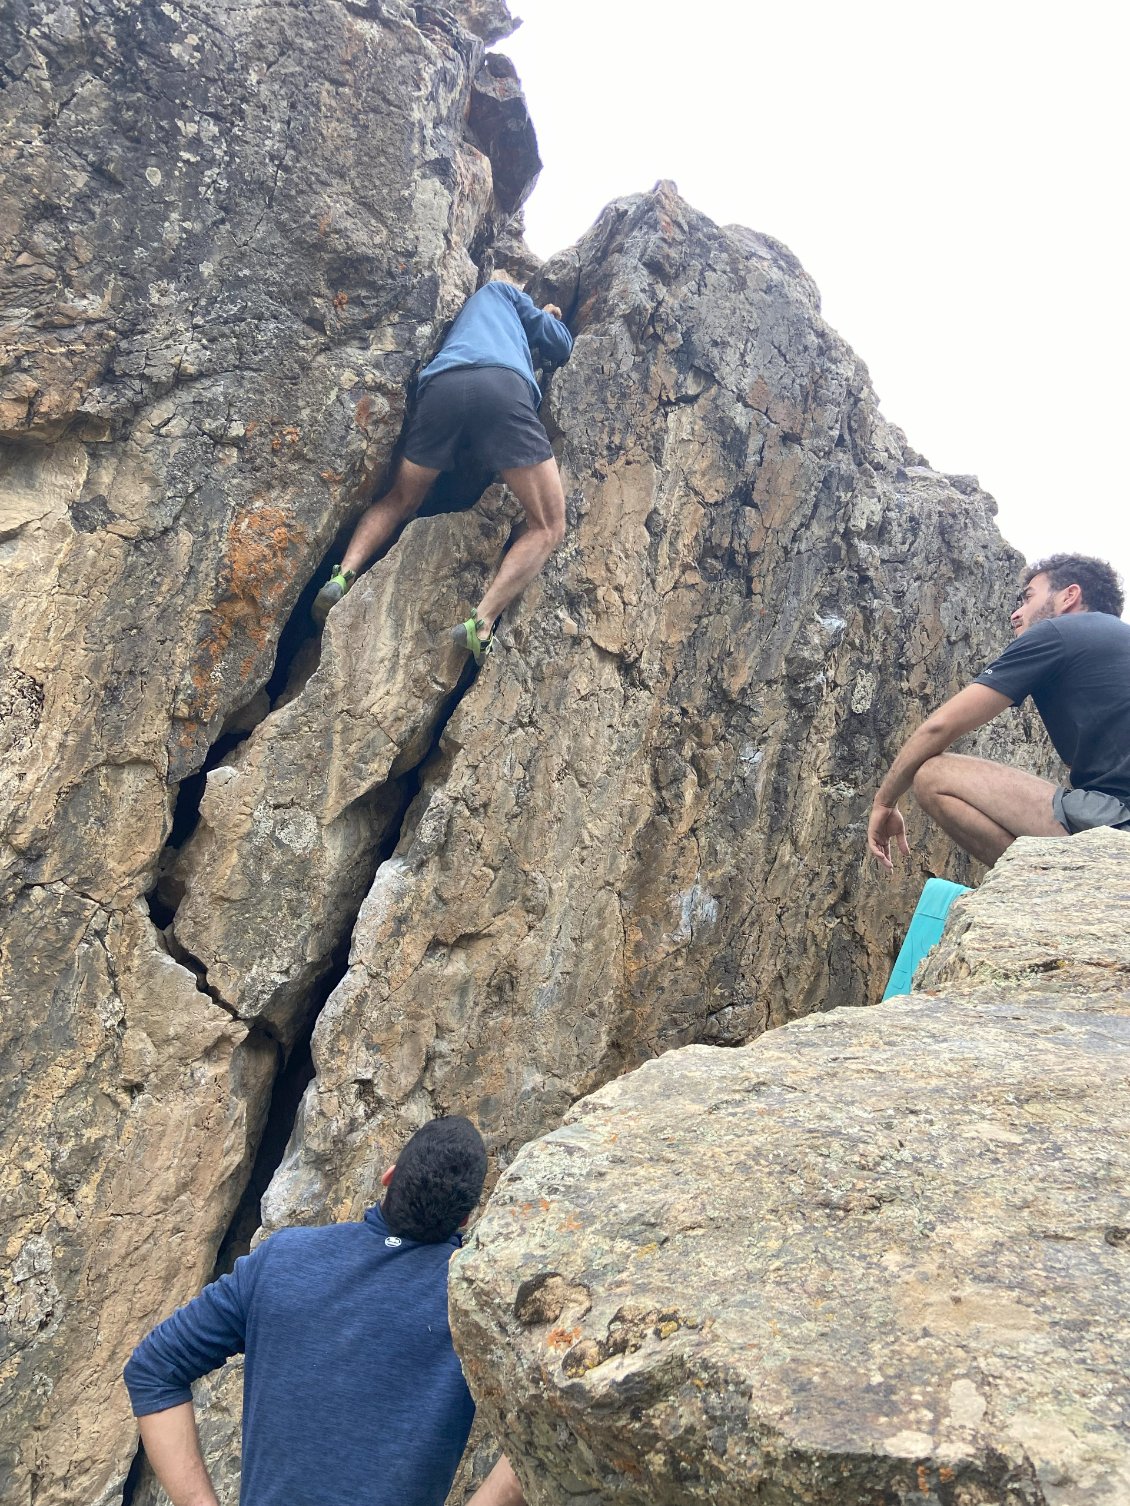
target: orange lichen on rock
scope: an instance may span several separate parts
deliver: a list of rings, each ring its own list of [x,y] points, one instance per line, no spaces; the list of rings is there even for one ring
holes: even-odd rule
[[[555,1327],[547,1333],[545,1341],[547,1347],[551,1349],[569,1348],[577,1341],[581,1334],[582,1330],[578,1328]]]
[[[293,584],[293,559],[301,550],[306,532],[278,506],[262,503],[235,516],[228,528],[220,595],[209,617],[207,631],[198,646],[191,669],[196,716],[205,722],[217,711],[219,690],[215,670],[236,638],[242,636],[255,652],[244,652],[237,668],[241,682],[249,679],[268,644],[289,587]]]

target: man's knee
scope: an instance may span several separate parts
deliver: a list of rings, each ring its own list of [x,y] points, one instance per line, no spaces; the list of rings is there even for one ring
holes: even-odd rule
[[[935,795],[940,792],[944,781],[946,755],[938,754],[926,760],[915,773],[912,785],[913,793],[920,804],[925,804]]]
[[[405,521],[417,511],[421,502],[409,487],[398,480],[389,492],[374,505],[385,508],[401,522]]]

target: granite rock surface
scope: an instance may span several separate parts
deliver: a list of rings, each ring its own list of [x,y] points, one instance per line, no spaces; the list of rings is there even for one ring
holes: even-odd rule
[[[1069,841],[1019,841],[950,926],[929,988],[864,1011],[842,1010],[792,1023],[737,1052],[690,1046],[646,1065],[576,1105],[560,1128],[524,1149],[506,1172],[452,1273],[455,1338],[481,1409],[516,1463],[532,1503],[764,1503],[768,1506],[1116,1506],[1130,1498],[1130,1311],[1128,1161],[1130,1003],[1124,893],[1130,874],[1130,836],[1095,831]],[[1040,919],[1051,920],[1049,872],[1064,923],[1046,949],[1061,964],[1049,970],[1030,947]],[[1096,968],[1111,974],[1092,991]]]
[[[278,1067],[317,998],[318,980],[345,939],[389,820],[387,764],[420,742],[455,681],[448,670],[420,671],[385,739],[398,750],[382,763],[378,736],[352,744],[354,791],[309,798],[296,786],[265,851],[249,805],[242,862],[225,870],[229,909],[239,883],[271,884],[270,842],[282,844],[322,904],[319,941],[292,934],[282,976],[264,977],[259,935],[249,923],[240,957],[199,958],[165,929],[187,885],[190,932],[194,878],[177,867],[202,764],[219,761],[287,692],[287,624],[306,619],[306,586],[386,470],[402,423],[406,385],[476,282],[483,251],[505,227],[537,168],[515,80],[504,100],[511,129],[482,144],[467,120],[477,80],[499,92],[484,49],[513,27],[501,0],[444,6],[292,0],[271,7],[106,0],[23,0],[0,11],[0,625],[0,997],[0,1204],[3,1220],[0,1470],[6,1500],[56,1506],[118,1499],[137,1443],[119,1370],[143,1330],[202,1285],[247,1185]],[[328,857],[347,852],[331,886],[305,859],[307,835],[325,825]],[[488,558],[509,525],[465,519],[463,546]]]
[[[136,1446],[119,1372],[135,1340],[248,1242],[265,1186],[264,1227],[357,1214],[404,1135],[433,1113],[459,1108],[482,1123],[498,1169],[585,1093],[671,1047],[706,1041],[736,1046],[797,1015],[876,997],[924,873],[956,865],[944,841],[917,826],[916,861],[891,885],[860,868],[867,801],[882,766],[919,715],[1002,646],[1016,556],[995,530],[993,501],[969,478],[936,474],[881,415],[863,364],[821,319],[816,288],[788,251],[767,237],[706,221],[668,185],[612,204],[579,244],[540,267],[522,240],[521,207],[540,165],[514,69],[485,50],[513,27],[502,1],[290,0],[272,7],[104,0],[21,0],[0,13],[0,560],[1,1201],[4,1235],[1,1472],[20,1506],[100,1506],[118,1499]],[[518,519],[514,499],[466,472],[452,477],[313,639],[306,610],[319,577],[392,462],[411,384],[466,295],[496,265],[536,275],[531,292],[561,305],[578,339],[572,360],[543,384],[570,505],[568,542],[502,626],[502,648],[478,677],[447,648],[443,632],[479,595]],[[226,1491],[236,1491],[236,1379],[218,1379],[206,1425]],[[979,747],[1045,768],[1047,753],[1025,716],[982,734]]]
[[[698,1041],[737,1045],[798,1014],[875,1000],[926,872],[963,873],[941,835],[916,827],[916,860],[891,884],[862,864],[866,813],[878,773],[915,721],[1002,645],[1002,605],[1018,561],[996,532],[991,498],[928,469],[879,413],[863,365],[820,318],[815,287],[785,248],[748,230],[717,228],[666,185],[610,206],[578,246],[544,265],[534,291],[563,307],[577,337],[571,360],[553,376],[543,410],[558,447],[569,507],[568,540],[501,629],[502,647],[457,703],[406,816],[394,854],[378,868],[353,930],[348,969],[320,1015],[313,1042],[315,1069],[287,1155],[264,1201],[265,1226],[359,1213],[404,1136],[435,1112],[465,1111],[479,1122],[500,1164],[563,1114],[573,1100],[668,1048]],[[1021,717],[982,735],[980,748],[1037,763],[1047,757]],[[358,613],[342,635],[362,632]]]

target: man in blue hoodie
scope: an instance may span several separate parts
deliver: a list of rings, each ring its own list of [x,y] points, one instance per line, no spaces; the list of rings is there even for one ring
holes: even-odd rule
[[[470,1430],[475,1409],[451,1341],[447,1315],[447,1264],[461,1243],[458,1232],[480,1198],[487,1160],[481,1137],[469,1120],[454,1116],[431,1121],[415,1134],[383,1177],[385,1197],[358,1222],[280,1230],[150,1333],[134,1351],[124,1374],[148,1459],[174,1506],[219,1506],[199,1447],[190,1384],[237,1353],[245,1353],[240,1506],[333,1506],[364,1501],[370,1506],[443,1506]],[[472,1498],[472,1506],[523,1506],[521,1489],[504,1456]]]
[[[402,457],[390,490],[363,514],[341,561],[315,599],[312,615],[321,622],[369,561],[419,509],[438,474],[453,467],[457,450],[467,452],[488,472],[497,473],[516,496],[525,513],[525,526],[506,554],[495,577],[469,618],[452,631],[454,639],[480,662],[492,646],[494,624],[564,538],[565,503],[561,477],[537,409],[542,397],[534,376],[534,348],[550,364],[562,364],[572,351],[572,337],[555,304],[539,309],[525,292],[505,279],[490,281],[467,301],[434,360],[419,373],[416,407],[405,433]]]

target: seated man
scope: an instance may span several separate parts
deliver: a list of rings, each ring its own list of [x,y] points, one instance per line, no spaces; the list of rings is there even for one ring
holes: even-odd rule
[[[364,1501],[370,1506],[443,1506],[469,1433],[475,1408],[451,1342],[447,1314],[447,1269],[462,1227],[480,1197],[488,1162],[482,1140],[469,1120],[456,1116],[432,1120],[415,1133],[383,1177],[385,1199],[359,1222],[281,1230],[145,1337],[124,1369],[147,1458],[174,1506],[219,1506],[201,1454],[191,1396],[190,1383],[237,1353],[246,1353],[240,1506],[331,1506]],[[472,1498],[473,1506],[523,1506],[520,1487],[504,1456]]]
[[[891,869],[891,842],[908,855],[904,821],[896,803],[911,785],[921,806],[961,848],[988,866],[1020,835],[1065,836],[1098,825],[1130,830],[1130,625],[1120,620],[1124,600],[1119,579],[1108,563],[1084,556],[1060,554],[1029,567],[1024,576],[1017,606],[1010,618],[1016,639],[975,681],[941,706],[906,740],[875,796],[868,827],[868,849],[886,867]],[[1030,693],[1058,753],[1070,770],[1072,788],[1062,788],[1029,773],[986,760],[945,752],[956,739],[990,721],[1008,706],[1021,704]]]
[[[341,562],[315,598],[312,615],[321,622],[375,553],[416,513],[440,472],[451,468],[461,444],[489,472],[498,473],[523,507],[526,523],[502,561],[495,578],[469,618],[452,631],[454,639],[480,662],[491,646],[495,620],[529,582],[564,538],[565,500],[559,471],[537,409],[542,398],[534,376],[533,348],[538,346],[545,361],[561,364],[572,351],[572,337],[554,304],[539,310],[526,293],[506,280],[493,280],[473,295],[460,312],[438,354],[418,377],[416,406],[404,437],[404,452],[390,490],[363,513]]]

